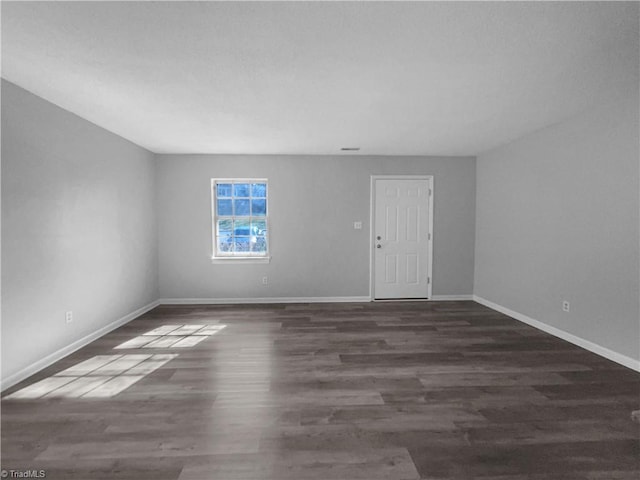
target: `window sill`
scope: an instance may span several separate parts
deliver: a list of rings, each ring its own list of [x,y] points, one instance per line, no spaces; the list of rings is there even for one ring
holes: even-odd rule
[[[270,263],[271,257],[269,256],[267,257],[212,257],[211,261],[213,265],[214,264],[266,264]]]

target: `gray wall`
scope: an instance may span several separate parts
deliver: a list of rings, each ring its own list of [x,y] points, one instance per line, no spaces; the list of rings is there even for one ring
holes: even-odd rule
[[[510,144],[479,156],[477,162],[477,222],[475,278],[475,294],[510,309],[632,358],[640,360],[639,345],[639,138],[638,97],[637,92],[562,123],[524,137]],[[571,312],[563,313],[560,304],[565,299],[571,302]]]
[[[37,97],[10,83],[2,81],[2,379],[6,380],[36,362],[157,299],[157,253],[155,207],[155,174],[153,154]],[[74,311],[74,322],[66,325],[65,314],[67,310]]]
[[[158,178],[159,264],[161,298],[322,297],[369,296],[369,278],[370,176],[374,174],[434,174],[434,236],[433,295],[467,295],[473,292],[475,209],[475,159],[471,157],[280,156],[157,155]],[[270,194],[269,201],[272,262],[265,265],[212,264],[210,179],[217,177],[265,177],[269,179]],[[363,221],[363,230],[353,230],[353,221]],[[269,285],[261,285],[262,276],[269,276]]]

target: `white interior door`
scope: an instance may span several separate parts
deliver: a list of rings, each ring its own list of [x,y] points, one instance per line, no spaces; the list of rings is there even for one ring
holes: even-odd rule
[[[408,179],[378,178],[373,180],[374,196],[373,248],[374,254],[374,299],[423,299],[430,297],[430,278],[431,272],[430,245],[431,237],[430,226],[431,178]]]

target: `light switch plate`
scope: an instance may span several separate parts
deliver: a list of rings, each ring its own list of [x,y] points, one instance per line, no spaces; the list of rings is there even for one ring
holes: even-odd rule
[[[362,223],[361,221],[357,221],[352,225],[354,225],[354,229],[358,230],[362,229]]]

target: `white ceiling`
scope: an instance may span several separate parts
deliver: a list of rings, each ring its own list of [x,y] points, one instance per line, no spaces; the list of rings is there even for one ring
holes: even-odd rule
[[[552,2],[372,2],[2,2],[2,77],[152,151],[162,153],[231,153],[336,154],[343,147],[361,147],[360,154],[474,155],[571,116],[630,89],[638,89],[638,3]]]

